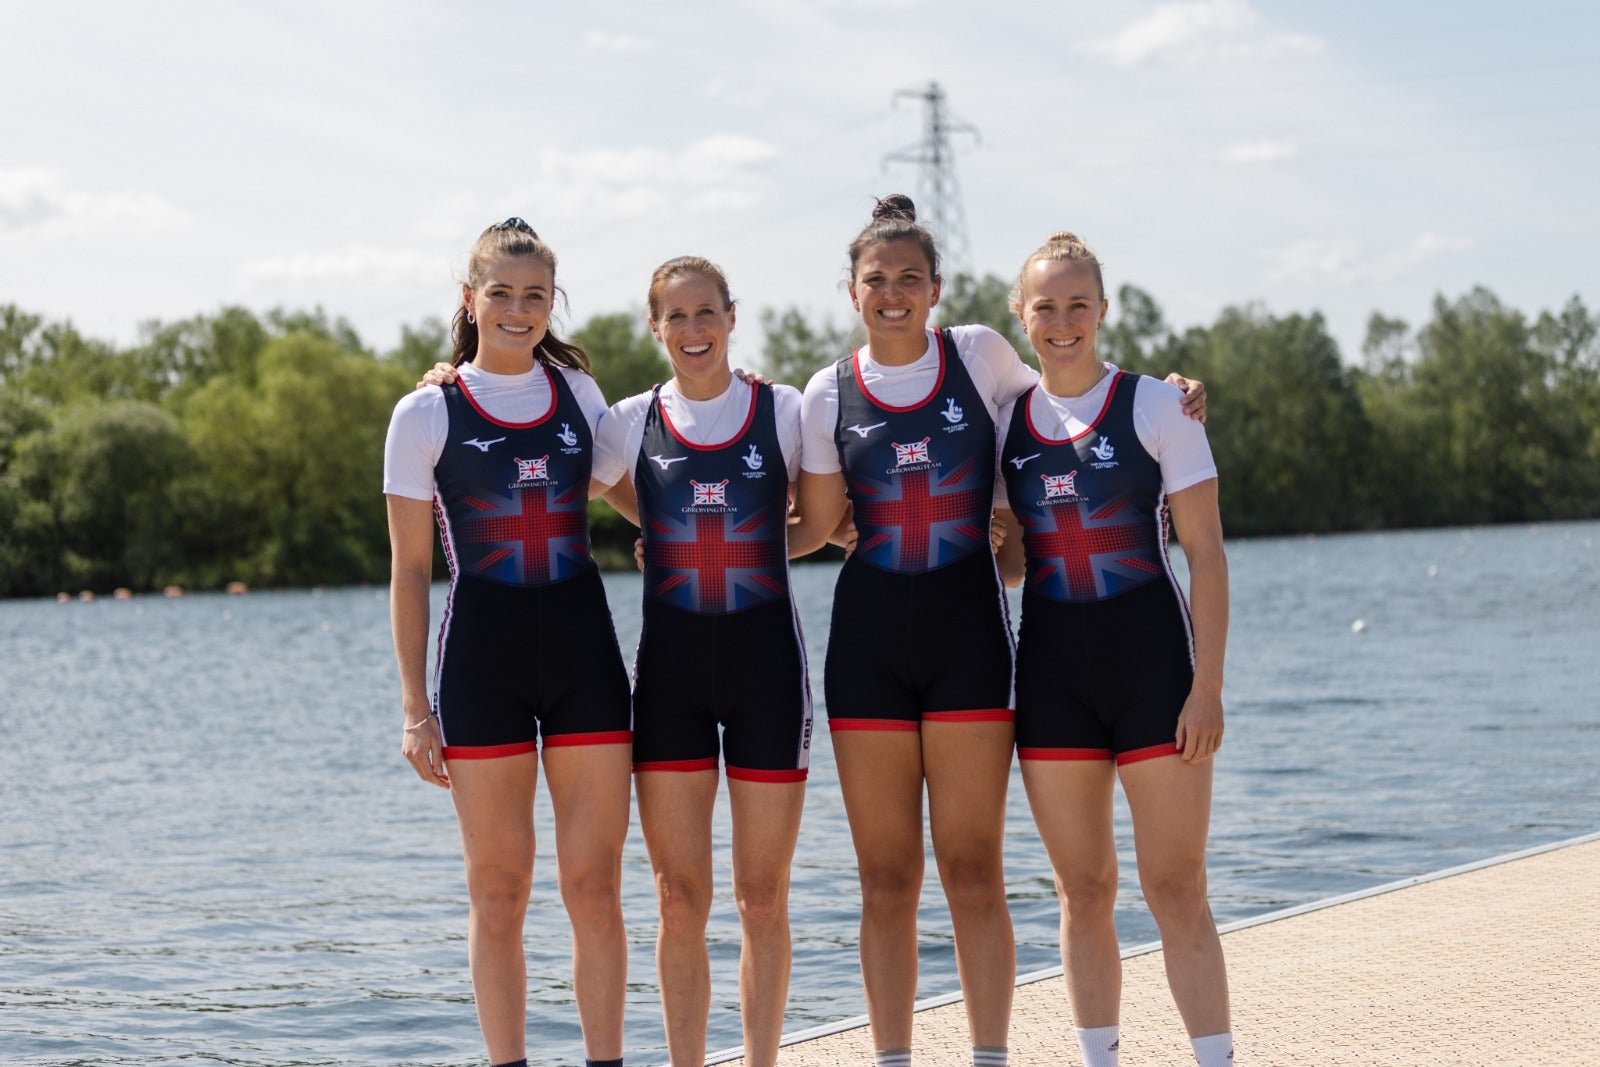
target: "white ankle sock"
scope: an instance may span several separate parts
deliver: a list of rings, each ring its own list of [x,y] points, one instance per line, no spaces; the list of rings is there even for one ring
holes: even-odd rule
[[[875,1067],[911,1067],[911,1048],[882,1050],[875,1052]]]
[[[1191,1045],[1199,1067],[1233,1067],[1235,1061],[1231,1031],[1218,1034],[1191,1039]]]
[[[1119,1033],[1120,1028],[1118,1024],[1104,1027],[1092,1028],[1075,1028],[1085,1067],[1118,1067]]]
[[[972,1054],[973,1067],[1008,1067],[1008,1049],[1003,1046],[974,1046]]]

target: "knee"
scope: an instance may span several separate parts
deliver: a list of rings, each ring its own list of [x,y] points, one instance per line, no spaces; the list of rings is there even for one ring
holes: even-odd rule
[[[735,880],[735,895],[742,925],[747,929],[764,930],[783,926],[787,921],[787,907],[788,887],[785,879],[780,878]]]
[[[857,859],[864,911],[880,912],[909,909],[914,911],[920,898],[924,872],[923,856],[920,851],[903,855],[881,856],[866,860]]]
[[[659,916],[663,932],[691,934],[704,931],[709,913],[711,896],[710,887],[699,879],[675,874],[657,874],[656,879]]]
[[[1004,904],[1005,897],[1002,863],[998,854],[968,853],[939,859],[940,877],[947,901],[953,910],[986,908]]]
[[[1207,899],[1205,874],[1203,866],[1168,870],[1141,876],[1141,886],[1147,903],[1159,926],[1181,928],[1200,923],[1209,924],[1213,922]]]
[[[1118,889],[1117,875],[1114,869],[1109,871],[1074,870],[1058,873],[1056,877],[1057,892],[1062,904],[1063,914],[1069,922],[1101,919],[1113,913]]]
[[[471,908],[477,922],[491,929],[512,929],[520,931],[531,889],[531,872],[484,864],[469,871],[468,886]]]
[[[570,868],[563,866],[560,872],[560,887],[563,901],[574,923],[592,925],[620,918],[620,871],[615,863],[601,863]]]

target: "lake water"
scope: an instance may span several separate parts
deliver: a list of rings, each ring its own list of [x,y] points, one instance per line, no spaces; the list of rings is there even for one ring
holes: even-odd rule
[[[482,1064],[467,975],[464,895],[454,817],[446,794],[421,783],[399,757],[397,689],[382,588],[123,601],[0,603],[0,805],[0,1061],[10,1064]],[[1600,829],[1600,522],[1230,542],[1234,618],[1228,658],[1228,736],[1218,761],[1210,861],[1213,908],[1221,923]],[[789,1031],[864,1012],[856,958],[857,883],[826,730],[819,730],[793,885],[794,966]],[[582,1062],[567,981],[569,941],[555,890],[546,797],[540,796],[541,849],[528,925],[531,1062]],[[1019,782],[1013,780],[1006,866],[1022,973],[1057,964],[1057,903]],[[664,1061],[652,961],[654,911],[647,859],[635,830],[625,858],[626,914],[633,946],[627,1039],[629,1063]],[[717,832],[723,860],[709,943],[715,979],[710,1049],[739,1044],[735,986],[738,928],[728,887],[725,810]],[[956,989],[950,933],[935,881],[923,896],[921,996]],[[797,567],[796,586],[819,684],[834,566]],[[1131,872],[1131,839],[1119,801],[1124,877],[1117,922],[1124,945],[1155,939]],[[638,576],[606,579],[625,651],[637,636]]]

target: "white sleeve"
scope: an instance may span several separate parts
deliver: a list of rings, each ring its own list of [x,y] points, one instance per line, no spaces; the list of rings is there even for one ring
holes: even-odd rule
[[[1133,418],[1138,437],[1146,449],[1160,463],[1164,491],[1169,495],[1218,476],[1203,425],[1182,413],[1182,392],[1172,385],[1144,376],[1139,381],[1134,403]]]
[[[595,379],[590,375],[578,370],[567,368],[559,368],[588,422],[591,434],[597,433],[599,420],[608,408],[602,392]]]
[[[1018,401],[1014,400],[1002,406],[996,419],[995,478],[994,508],[1009,508],[1009,500],[1001,456],[1006,442],[1006,435],[1012,419],[1015,405]]]
[[[429,386],[402,397],[394,409],[385,439],[383,493],[430,502],[435,494],[434,470],[448,436],[449,421],[442,391],[438,386]]]
[[[1039,380],[1038,373],[1024,362],[1004,336],[987,326],[974,324],[952,327],[952,335],[974,382],[993,416],[999,407],[1014,400]]]
[[[792,484],[798,479],[803,453],[802,398],[800,391],[791,386],[779,384],[773,386],[776,428],[789,480]]]
[[[652,390],[623,399],[604,412],[595,435],[595,446],[591,473],[594,478],[609,486],[619,483],[625,473],[631,472],[636,464],[642,443],[646,415],[654,396]]]
[[[835,434],[839,413],[838,372],[836,365],[830,364],[815,373],[803,391],[801,411],[803,432],[801,470],[817,474],[837,473],[842,470]]]

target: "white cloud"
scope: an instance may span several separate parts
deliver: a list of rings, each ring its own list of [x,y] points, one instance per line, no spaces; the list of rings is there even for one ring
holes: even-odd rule
[[[1470,238],[1425,231],[1404,245],[1383,249],[1370,249],[1356,242],[1312,240],[1302,241],[1271,253],[1267,257],[1274,262],[1273,275],[1280,280],[1286,280],[1348,284],[1393,282],[1414,273],[1435,259],[1468,251],[1478,244]]]
[[[46,169],[0,171],[0,237],[27,235],[53,238],[95,232],[123,234],[147,234],[182,227],[190,216],[158,195],[133,191],[87,192],[70,188],[60,174]]]
[[[1245,0],[1185,0],[1164,4],[1112,36],[1089,44],[1089,51],[1105,55],[1120,66],[1131,66],[1161,59],[1189,62],[1220,59],[1260,58],[1321,51],[1322,41],[1308,35],[1287,33],[1252,36],[1260,17]]]
[[[444,254],[373,246],[352,246],[341,249],[302,253],[259,260],[245,264],[240,271],[247,282],[267,286],[319,285],[336,282],[437,284],[449,276],[450,258]]]
[[[1224,162],[1235,165],[1247,165],[1270,164],[1284,162],[1294,159],[1298,154],[1294,145],[1287,142],[1268,140],[1262,140],[1234,145],[1223,152],[1222,158]]]
[[[713,135],[672,151],[652,148],[612,149],[578,152],[551,149],[541,154],[539,188],[529,191],[525,199],[558,211],[583,212],[599,209],[612,217],[638,217],[675,206],[695,210],[744,206],[755,198],[757,176],[780,155],[774,146],[756,139],[734,135]]]
[[[590,30],[584,36],[584,47],[590,51],[620,54],[636,54],[652,51],[655,47],[650,41],[624,34],[609,33],[597,30]]]

